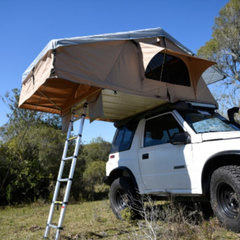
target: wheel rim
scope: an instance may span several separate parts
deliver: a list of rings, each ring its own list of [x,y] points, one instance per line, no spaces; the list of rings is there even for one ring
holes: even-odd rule
[[[230,218],[235,219],[239,213],[239,201],[236,193],[233,188],[229,185],[225,183],[222,183],[218,186],[217,191],[218,202],[226,217]]]
[[[124,210],[128,205],[128,197],[126,192],[121,189],[119,189],[116,191],[115,198],[116,206],[118,210],[119,211]]]

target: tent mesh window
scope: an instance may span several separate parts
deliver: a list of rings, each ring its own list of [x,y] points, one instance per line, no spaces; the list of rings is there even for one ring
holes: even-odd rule
[[[158,53],[153,57],[149,63],[145,72],[145,77],[149,79],[165,82],[184,86],[190,86],[190,81],[188,69],[184,62],[179,58],[171,55],[162,53]]]

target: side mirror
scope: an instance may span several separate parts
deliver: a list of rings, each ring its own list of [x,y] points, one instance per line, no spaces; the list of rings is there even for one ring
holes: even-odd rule
[[[170,141],[173,145],[177,145],[190,143],[191,142],[191,138],[189,134],[187,132],[183,132],[181,133],[177,133],[173,135]]]
[[[239,112],[239,107],[234,107],[232,108],[227,111],[228,117],[230,122],[239,128],[240,128],[240,125],[236,122],[234,118],[234,114]]]

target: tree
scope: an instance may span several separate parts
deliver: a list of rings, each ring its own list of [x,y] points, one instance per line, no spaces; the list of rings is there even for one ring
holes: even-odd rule
[[[217,99],[221,103],[223,108],[227,108],[231,105],[240,105],[239,99],[236,99],[237,93],[239,93],[240,85],[240,0],[231,0],[219,11],[219,16],[215,18],[215,23],[213,27],[212,38],[204,46],[199,49],[197,54],[201,57],[203,57],[217,62],[218,68],[225,74],[226,78],[224,82],[224,88],[220,88],[224,93],[217,97]]]
[[[84,182],[85,190],[89,192],[88,196],[92,199],[94,199],[95,187],[102,184],[102,180],[105,174],[106,163],[108,159],[109,151],[110,153],[111,144],[108,142],[104,141],[101,137],[97,137],[97,138],[92,140],[89,144],[85,145],[82,152],[82,156],[84,159],[86,164],[85,169],[83,173],[83,178]]]
[[[83,178],[87,188],[90,190],[90,195],[94,196],[95,185],[102,184],[102,180],[105,173],[105,169],[106,163],[102,161],[97,161],[99,160],[91,162],[87,165],[87,166],[83,174]]]
[[[205,46],[201,47],[198,51],[198,55],[213,60],[217,62],[218,66],[225,74],[227,76],[230,83],[237,83],[239,88],[240,78],[240,0],[232,0],[222,8],[219,13],[219,17],[215,17],[215,23],[213,27],[212,39],[205,44]]]
[[[24,130],[28,127],[32,125],[36,125],[41,124],[57,129],[61,129],[61,124],[60,117],[52,114],[23,109],[18,108],[19,97],[20,95],[20,90],[16,88],[12,90],[12,93],[8,92],[3,96],[0,96],[1,100],[6,104],[9,109],[9,113],[7,113],[8,122],[1,127],[0,128],[0,138],[2,138],[3,142],[6,142],[13,137],[25,132]]]
[[[93,161],[97,161],[97,160],[106,162],[108,159],[108,155],[110,150],[111,144],[108,142],[104,141],[101,137],[98,137],[94,139],[88,144],[84,146],[83,152],[85,156],[86,162],[89,163]]]
[[[1,97],[4,102],[9,108],[8,121],[0,130],[0,184],[0,194],[1,204],[10,203],[18,203],[24,201],[32,201],[36,198],[40,197],[47,198],[49,192],[48,188],[52,179],[56,179],[62,152],[65,136],[62,135],[61,130],[60,118],[42,113],[18,108],[19,93],[19,89],[13,89],[11,93],[7,92],[4,97]]]

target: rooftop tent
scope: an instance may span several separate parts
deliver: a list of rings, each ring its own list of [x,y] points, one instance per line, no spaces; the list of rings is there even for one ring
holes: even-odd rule
[[[167,102],[175,102],[179,100],[192,100],[206,103],[217,104],[205,84],[220,80],[223,77],[212,68],[213,62],[195,57],[193,53],[172,37],[161,28],[155,28],[128,32],[52,40],[48,44],[23,74],[22,88],[18,107],[22,108],[59,114],[63,117],[68,114],[72,106],[89,102],[89,110],[87,115],[91,120],[96,119],[113,122],[152,108]]]

